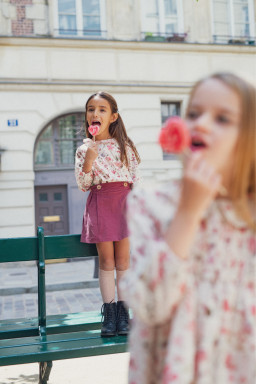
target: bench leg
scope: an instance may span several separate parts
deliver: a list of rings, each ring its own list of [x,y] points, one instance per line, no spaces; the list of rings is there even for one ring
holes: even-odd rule
[[[47,384],[47,382],[49,378],[52,366],[52,361],[47,361],[49,362],[40,362],[39,365],[39,384]]]

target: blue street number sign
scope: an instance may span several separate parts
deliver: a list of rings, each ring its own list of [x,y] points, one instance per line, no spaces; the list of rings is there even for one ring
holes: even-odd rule
[[[18,126],[18,120],[14,119],[9,119],[8,121],[7,119],[8,126],[15,127],[13,126]]]

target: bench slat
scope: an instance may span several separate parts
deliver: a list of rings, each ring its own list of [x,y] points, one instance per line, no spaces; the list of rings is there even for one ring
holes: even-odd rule
[[[99,355],[125,352],[127,348],[127,336],[119,336],[107,338],[101,338],[100,331],[95,331],[93,332],[78,332],[66,334],[52,335],[41,337],[19,338],[21,339],[8,340],[1,342],[0,353],[0,366],[9,365],[19,364],[56,360]]]
[[[101,314],[97,311],[90,312],[85,312],[65,314],[53,315],[47,316],[46,325],[47,334],[53,334],[83,331],[95,329],[100,329],[101,325]],[[39,335],[38,328],[38,318],[25,319],[8,320],[0,321],[0,339],[7,339],[16,337],[35,336]]]
[[[95,244],[80,243],[80,239],[81,235],[62,235],[58,236],[44,236],[45,246],[45,260],[54,259],[65,258],[84,257],[88,257],[97,256],[97,249]]]
[[[83,313],[79,313],[63,315],[61,318],[52,316],[47,317],[47,334],[54,334],[70,332],[74,332],[90,330],[97,330],[101,328],[101,314],[98,312],[92,312],[88,313],[84,312]]]
[[[0,351],[4,351],[8,350],[11,346],[12,348],[17,347],[17,348],[33,345],[41,345],[55,343],[59,343],[67,341],[78,340],[87,340],[97,338],[99,337],[99,330],[89,330],[91,331],[77,332],[71,332],[68,334],[64,333],[62,334],[58,334],[42,336],[23,337],[21,338],[9,339],[2,341],[0,347]]]
[[[66,258],[83,257],[90,257],[97,256],[97,249],[95,244],[91,244],[81,243],[80,240],[81,235],[62,235],[58,236],[44,236],[45,246],[45,260]],[[0,239],[0,263],[7,262],[29,261],[38,260],[38,237],[30,237],[28,238],[12,238]]]
[[[0,239],[0,263],[7,262],[29,261],[38,260],[38,241],[37,237],[31,237],[29,238],[12,238]]]

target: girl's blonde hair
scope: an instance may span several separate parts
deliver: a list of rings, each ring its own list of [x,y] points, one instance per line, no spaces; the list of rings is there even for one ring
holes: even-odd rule
[[[240,98],[242,115],[241,116],[240,132],[236,150],[233,169],[233,173],[231,179],[230,196],[235,205],[238,215],[249,224],[249,226],[256,230],[256,224],[254,215],[249,206],[251,202],[255,208],[256,198],[256,89],[253,85],[236,75],[228,72],[219,72],[202,79],[196,83],[192,90],[188,105],[189,106],[195,92],[199,85],[209,79],[216,79],[223,83],[237,93]]]
[[[128,136],[122,119],[119,113],[118,113],[118,109],[116,101],[112,95],[102,91],[100,91],[90,96],[86,103],[85,108],[85,128],[87,137],[92,138],[92,136],[88,130],[89,125],[88,124],[86,116],[87,112],[87,107],[90,100],[96,97],[99,97],[107,100],[110,106],[112,114],[117,113],[119,114],[117,120],[110,124],[109,128],[109,132],[111,137],[116,139],[119,145],[121,154],[120,155],[121,161],[128,167],[128,160],[126,148],[126,145],[130,146],[134,153],[139,164],[140,162],[140,157],[136,148],[133,142]]]

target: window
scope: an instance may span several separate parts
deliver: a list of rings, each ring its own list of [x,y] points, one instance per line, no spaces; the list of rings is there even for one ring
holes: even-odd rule
[[[38,138],[35,147],[35,170],[43,169],[70,168],[74,166],[75,153],[78,146],[82,144],[83,137],[85,139],[84,120],[84,113],[76,113],[63,116],[56,119],[45,128]]]
[[[163,36],[176,33],[183,33],[184,31],[183,19],[182,0],[141,0],[142,24],[142,30],[144,34],[150,33],[154,34],[163,35]]]
[[[55,0],[55,29],[58,35],[85,37],[105,37],[106,33],[105,6],[105,0]]]
[[[213,28],[213,34],[216,41],[220,41],[226,42],[230,40],[233,41],[234,39],[249,38],[254,36],[254,22],[253,17],[254,13],[253,4],[253,0],[212,0]]]
[[[161,105],[161,119],[162,125],[164,124],[167,119],[171,116],[180,116],[181,105],[180,102],[162,102]],[[170,160],[177,159],[177,156],[173,154],[163,152],[163,160]]]

